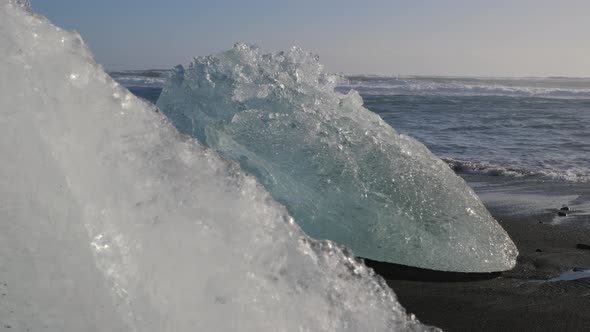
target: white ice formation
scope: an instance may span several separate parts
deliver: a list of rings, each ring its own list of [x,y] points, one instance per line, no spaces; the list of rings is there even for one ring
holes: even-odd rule
[[[232,49],[217,55],[196,58],[187,69],[178,66],[158,99],[158,106],[181,131],[188,133],[227,157],[239,162],[242,168],[256,176],[275,199],[284,205],[306,233],[316,238],[333,240],[350,248],[357,255],[375,260],[444,271],[473,272],[487,272],[509,270],[515,265],[517,249],[507,234],[491,215],[468,185],[423,145],[410,137],[399,134],[376,114],[364,108],[362,99],[356,91],[343,94],[334,91],[336,78],[324,73],[317,58],[297,48],[275,54],[263,54],[255,47],[239,44]]]
[[[419,331],[427,329],[404,311],[389,288],[367,268],[331,242],[310,240],[293,222],[291,217],[250,177],[178,131],[160,114],[113,81],[95,61],[79,36],[52,25],[46,18],[28,13],[13,1],[0,0],[0,231],[0,324],[15,331],[327,331]]]
[[[30,0],[8,0],[13,4],[19,6],[26,10],[30,11],[31,9],[31,5]]]

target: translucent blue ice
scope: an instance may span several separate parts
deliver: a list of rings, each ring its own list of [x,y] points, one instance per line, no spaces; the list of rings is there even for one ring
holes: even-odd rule
[[[435,156],[422,144],[407,136],[399,134],[376,114],[364,108],[362,98],[354,91],[344,94],[333,91],[338,78],[324,73],[316,57],[297,48],[274,54],[264,54],[254,47],[238,44],[232,49],[217,55],[195,58],[188,68],[177,67],[164,89],[157,105],[180,130],[191,135],[225,156],[238,162],[243,169],[255,175],[276,200],[285,205],[305,232],[316,238],[333,240],[352,249],[356,255],[375,260],[440,270],[470,272],[484,272],[506,270],[514,266],[517,253],[515,246],[501,226],[495,221],[472,190],[445,163]]]

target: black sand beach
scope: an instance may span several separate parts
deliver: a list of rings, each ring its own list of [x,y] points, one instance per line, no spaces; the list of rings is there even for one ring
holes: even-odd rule
[[[518,247],[520,254],[516,267],[494,279],[463,282],[428,282],[388,279],[388,283],[394,290],[403,306],[410,312],[416,314],[422,322],[439,327],[447,331],[585,331],[590,330],[590,273],[576,272],[590,269],[590,250],[576,248],[578,244],[590,244],[590,211],[588,207],[590,200],[590,186],[584,183],[538,182],[517,181],[499,178],[476,176],[465,176],[492,213],[510,235]],[[570,276],[583,277],[575,280],[550,280],[570,271]],[[568,206],[567,216],[561,217],[556,214],[564,206]]]

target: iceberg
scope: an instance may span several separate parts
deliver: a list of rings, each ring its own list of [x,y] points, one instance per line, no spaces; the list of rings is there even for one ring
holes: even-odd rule
[[[317,57],[298,48],[272,54],[264,54],[258,48],[239,43],[228,51],[215,55],[195,58],[187,68],[177,66],[165,86],[157,104],[158,108],[167,115],[179,130],[192,136],[229,159],[239,162],[243,169],[256,177],[275,199],[284,205],[306,233],[315,238],[330,239],[351,249],[356,255],[373,260],[436,270],[460,272],[491,272],[507,270],[514,267],[518,251],[508,235],[489,213],[475,193],[445,163],[430,152],[424,145],[405,135],[399,134],[376,114],[364,108],[362,98],[354,89],[345,94],[334,91],[338,77],[324,73]]]
[[[60,29],[41,16],[30,13],[14,1],[0,0],[0,152],[3,158],[0,168],[0,322],[4,328],[19,331],[420,331],[437,330],[420,324],[413,316],[406,313],[384,281],[345,250],[329,241],[315,241],[304,234],[283,207],[275,202],[252,177],[187,136],[179,133],[153,105],[141,101],[111,79],[97,63],[79,35]]]

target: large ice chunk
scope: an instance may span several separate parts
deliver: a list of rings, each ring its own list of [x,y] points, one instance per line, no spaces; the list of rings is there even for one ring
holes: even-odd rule
[[[426,330],[411,316],[407,316],[390,289],[368,269],[331,242],[317,242],[304,235],[283,208],[272,200],[254,179],[175,130],[163,116],[113,81],[96,62],[78,35],[60,30],[42,17],[31,15],[11,1],[0,0],[0,211],[0,323],[15,331],[366,331]]]
[[[274,54],[263,54],[255,47],[239,44],[232,49],[217,55],[196,58],[186,70],[178,66],[163,91],[157,105],[180,130],[193,136],[226,156],[239,162],[244,169],[255,175],[276,200],[284,204],[305,231],[314,237],[334,240],[352,249],[355,254],[370,259],[445,271],[482,272],[506,270],[514,267],[517,250],[508,235],[491,216],[474,192],[439,159],[423,145],[410,137],[398,134],[377,115],[363,107],[361,98],[355,90],[345,94],[334,92],[336,78],[323,73],[317,58],[297,48]]]

